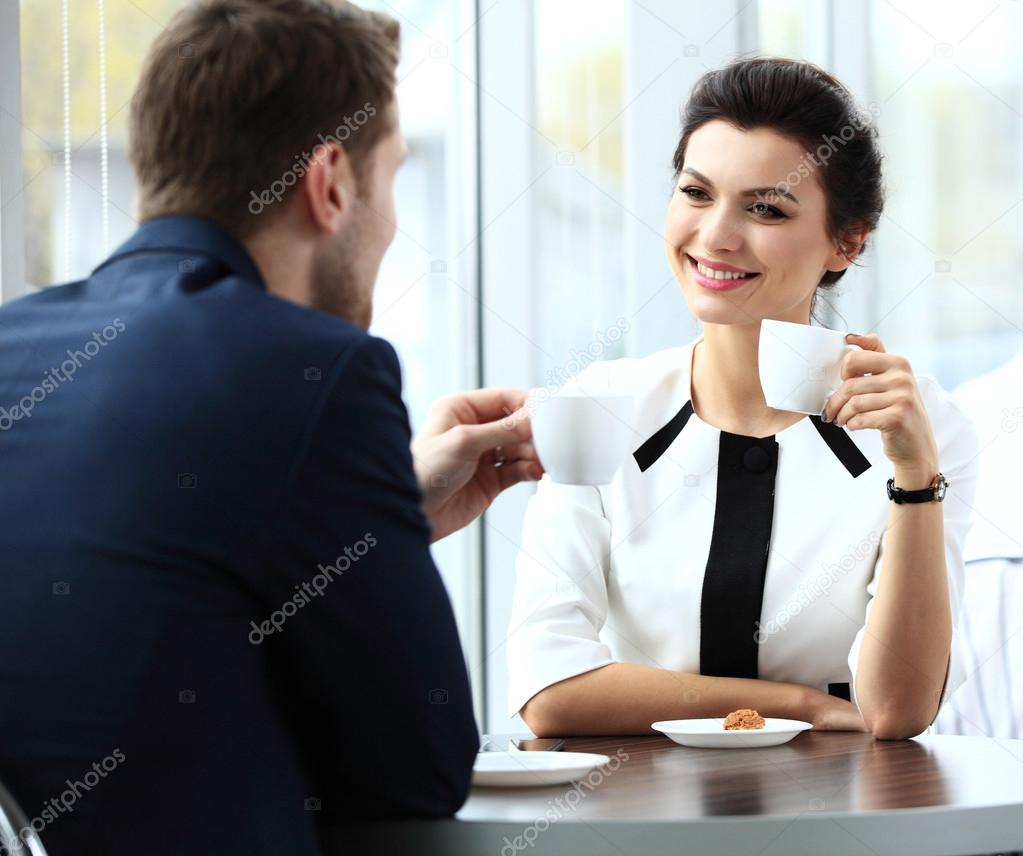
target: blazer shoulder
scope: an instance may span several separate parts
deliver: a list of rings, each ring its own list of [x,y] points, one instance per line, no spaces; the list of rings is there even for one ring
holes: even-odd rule
[[[261,293],[255,297],[263,301],[262,322],[247,326],[248,349],[257,350],[264,362],[267,358],[290,364],[296,357],[308,360],[313,380],[339,380],[346,372],[373,369],[391,376],[400,383],[400,363],[395,349],[389,342],[346,320],[327,313],[290,303]]]

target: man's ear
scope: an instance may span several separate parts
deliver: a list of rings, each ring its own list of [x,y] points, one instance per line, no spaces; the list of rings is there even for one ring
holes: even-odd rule
[[[302,182],[300,195],[311,222],[316,229],[332,234],[338,233],[349,214],[349,210],[354,199],[355,181],[350,159],[342,146],[335,142],[317,145],[307,165],[306,174]]]
[[[853,227],[847,231],[826,264],[826,270],[833,272],[844,271],[854,263],[863,249],[870,230],[866,225],[861,224]]]

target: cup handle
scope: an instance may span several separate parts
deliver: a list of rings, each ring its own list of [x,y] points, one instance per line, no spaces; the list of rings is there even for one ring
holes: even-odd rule
[[[856,351],[861,351],[864,349],[858,345],[850,344],[845,344],[843,351],[843,361],[845,355],[851,352]],[[867,373],[863,376],[870,376],[872,373]]]
[[[843,354],[834,370],[834,374],[831,378],[831,387],[827,392],[824,404],[822,407],[822,414],[829,400],[843,382],[841,374],[841,365],[844,361],[844,357],[850,352],[863,350],[861,347],[853,344],[846,344],[843,348]]]

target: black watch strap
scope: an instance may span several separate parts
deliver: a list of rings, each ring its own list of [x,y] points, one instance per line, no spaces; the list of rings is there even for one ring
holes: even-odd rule
[[[918,490],[905,490],[894,485],[894,478],[888,480],[887,485],[888,498],[897,504],[939,502],[944,500],[947,489],[950,484],[941,473],[938,473],[931,485],[926,488]]]

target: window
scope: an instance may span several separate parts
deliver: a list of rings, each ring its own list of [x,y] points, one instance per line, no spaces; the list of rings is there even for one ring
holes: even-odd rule
[[[1023,346],[1023,294],[1016,274],[1023,259],[1023,245],[1018,224],[1023,205],[1023,60],[1017,47],[1023,32],[1023,10],[1017,2],[988,7],[904,0],[892,2],[871,2],[869,42],[863,45],[874,85],[868,97],[878,105],[889,197],[873,260],[878,279],[869,319],[892,345],[913,356],[915,369],[933,373],[948,388],[1004,362]]]
[[[21,0],[21,126],[25,277],[36,288],[84,277],[135,230],[133,178],[127,156],[128,104],[137,79],[144,53],[183,0],[109,0],[99,3],[89,0]]]
[[[782,56],[810,61],[825,67],[831,67],[833,62],[831,36],[832,32],[832,0],[759,0],[749,11],[756,16],[758,38],[757,51],[765,55]]]

